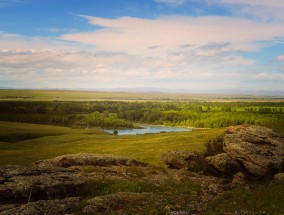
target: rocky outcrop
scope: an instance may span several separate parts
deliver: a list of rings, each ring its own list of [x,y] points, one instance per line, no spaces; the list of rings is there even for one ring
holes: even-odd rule
[[[162,154],[162,159],[166,165],[174,169],[187,169],[190,171],[198,172],[203,171],[209,174],[234,178],[235,183],[246,181],[245,177],[249,176],[262,178],[280,172],[284,170],[284,137],[268,128],[252,125],[241,125],[239,126],[231,126],[225,131],[223,143],[219,144],[223,147],[222,153],[212,156],[203,157],[192,152],[188,151],[170,151]]]
[[[124,174],[123,168],[130,166],[146,167],[150,166],[145,163],[136,160],[120,157],[107,155],[85,154],[76,154],[72,155],[66,155],[47,160],[35,162],[32,167],[20,166],[4,166],[0,167],[0,203],[25,203],[40,200],[48,200],[61,199],[69,197],[78,196],[86,181],[91,178],[94,179],[109,177],[118,178],[128,177],[128,175]],[[90,168],[86,170],[88,174],[84,173],[86,168]],[[98,171],[95,167],[101,168]]]
[[[40,215],[38,214],[47,215],[57,215],[70,214],[76,210],[76,208],[79,204],[79,198],[77,197],[72,197],[74,198],[69,198],[58,200],[42,200],[34,202],[31,202],[27,204],[20,205],[16,205],[12,208],[1,212],[1,205],[0,208],[0,215],[13,215],[11,214],[20,215]]]
[[[32,166],[0,166],[0,215],[16,214],[23,215],[36,215],[40,214],[47,215],[88,214],[114,214],[118,215],[129,214],[156,214],[157,211],[162,214],[171,214],[175,209],[176,202],[182,202],[191,200],[188,196],[193,196],[196,201],[190,201],[190,208],[188,213],[195,211],[202,211],[209,200],[213,199],[220,194],[224,190],[218,186],[222,182],[218,178],[201,175],[196,173],[192,174],[186,170],[166,170],[162,168],[154,167],[142,162],[127,158],[107,155],[85,154],[77,154],[73,155],[66,155],[34,163]],[[176,186],[181,190],[188,189],[184,194],[175,193]],[[148,212],[145,212],[145,208],[148,208]]]
[[[284,168],[284,137],[270,129],[264,127],[256,126],[237,126],[233,127],[229,127],[226,133],[224,140],[224,150],[232,159],[236,161],[249,173],[256,176],[263,176],[279,172]]]
[[[216,175],[229,176],[231,176],[237,173],[241,170],[241,167],[238,162],[234,160],[226,153],[223,153],[213,156],[206,157],[206,161],[207,161],[209,167],[211,167],[211,169],[209,168],[206,169]]]
[[[190,151],[170,151],[163,153],[161,156],[161,158],[165,164],[174,169],[179,169],[188,168],[189,159],[190,160],[194,160],[195,156],[196,157],[195,153],[194,153]]]
[[[202,171],[207,168],[206,167],[205,159],[202,156],[190,151],[169,151],[162,154],[161,157],[164,163],[173,169],[186,169],[190,171],[198,172]]]
[[[42,168],[57,167],[61,167],[82,166],[97,166],[101,167],[112,166],[120,166],[118,165],[127,166],[141,166],[145,167],[149,165],[146,163],[132,159],[131,159],[124,157],[109,155],[94,154],[88,153],[80,153],[76,154],[73,154],[65,155],[54,158],[48,160],[38,161],[33,165],[36,167]]]
[[[229,127],[225,133],[224,142],[224,153],[214,156],[206,158],[210,166],[216,169],[220,174],[229,175],[233,175],[238,172],[242,172],[251,176],[264,177],[275,173],[280,172],[284,169],[284,137],[268,128],[257,126],[246,126],[243,125],[239,126],[235,126]]]
[[[123,211],[127,205],[132,204],[134,204],[139,201],[144,200],[150,195],[145,193],[144,194],[140,193],[124,192],[117,192],[119,193],[111,194],[112,195],[99,196],[91,199],[87,201],[87,206],[83,208],[82,212],[85,214],[95,213],[112,214],[121,214],[120,211],[124,212]]]

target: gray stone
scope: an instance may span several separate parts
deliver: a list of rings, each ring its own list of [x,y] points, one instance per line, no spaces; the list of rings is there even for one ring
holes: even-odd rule
[[[232,176],[233,175],[240,171],[241,169],[240,165],[235,161],[226,153],[223,153],[213,156],[206,157],[206,160],[208,164],[209,172],[211,167],[214,170],[210,172],[212,172],[216,171],[218,175]]]
[[[161,157],[164,163],[173,169],[183,169],[183,168],[187,169],[191,171],[201,171],[204,169],[203,164],[205,160],[201,157],[203,156],[198,155],[193,152],[189,151],[169,151],[162,154]]]
[[[279,134],[268,128],[257,126],[245,126],[235,126],[229,127],[225,134],[224,143],[224,151],[234,160],[241,164],[246,171],[251,174],[257,176],[264,176],[272,174],[276,172],[282,171],[284,166],[284,138]]]

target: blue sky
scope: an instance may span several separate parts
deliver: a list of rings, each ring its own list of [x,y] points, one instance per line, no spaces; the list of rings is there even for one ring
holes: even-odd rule
[[[284,0],[272,0],[268,1],[254,0],[116,0],[0,0],[0,87],[5,88],[81,88],[85,89],[138,88],[164,88],[176,90],[184,89],[189,91],[226,92],[255,92],[259,91],[276,92],[284,92]]]

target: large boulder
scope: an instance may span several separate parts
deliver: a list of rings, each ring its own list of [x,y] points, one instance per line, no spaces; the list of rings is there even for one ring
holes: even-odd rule
[[[231,159],[237,162],[249,173],[256,176],[262,176],[269,175],[274,173],[279,172],[284,169],[284,137],[279,134],[268,128],[257,126],[246,126],[243,125],[239,126],[235,126],[229,127],[225,133],[224,142],[224,150]]]

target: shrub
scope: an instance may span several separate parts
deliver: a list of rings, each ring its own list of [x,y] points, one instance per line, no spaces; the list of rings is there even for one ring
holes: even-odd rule
[[[205,157],[209,156],[213,156],[218,154],[224,152],[223,147],[224,139],[224,135],[220,135],[218,136],[213,139],[211,139],[207,141],[203,144],[205,144],[205,150],[204,155]]]

